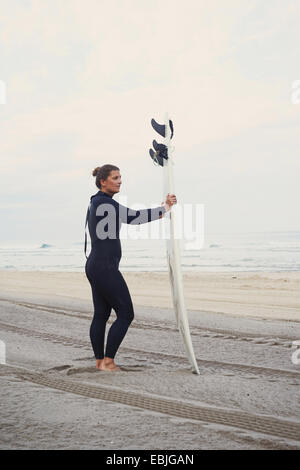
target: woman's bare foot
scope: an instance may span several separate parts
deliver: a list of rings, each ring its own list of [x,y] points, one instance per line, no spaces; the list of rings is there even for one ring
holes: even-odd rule
[[[96,360],[96,366],[99,370],[110,371],[117,371],[121,369],[115,364],[114,359],[105,357],[104,359],[100,360]]]
[[[103,359],[96,359],[96,368],[99,369],[100,369],[100,366],[103,361]]]

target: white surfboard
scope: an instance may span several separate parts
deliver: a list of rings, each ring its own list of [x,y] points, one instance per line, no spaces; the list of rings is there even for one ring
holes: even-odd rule
[[[180,258],[180,253],[179,240],[175,238],[175,213],[171,209],[166,215],[170,220],[170,238],[166,238],[167,260],[174,308],[177,325],[182,337],[188,359],[192,368],[193,373],[200,374],[194,352],[191,338],[187,312],[185,305],[183,283]],[[170,143],[171,137],[171,132],[168,115],[166,114],[164,123],[165,127],[165,135],[163,143],[168,147],[168,159],[163,159],[164,198],[167,193],[175,194],[174,188],[173,169],[174,163],[173,154],[173,150]]]

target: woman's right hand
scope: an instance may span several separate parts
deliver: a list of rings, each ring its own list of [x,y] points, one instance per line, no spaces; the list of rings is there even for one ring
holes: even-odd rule
[[[166,197],[166,200],[163,204],[166,210],[166,212],[169,211],[172,206],[173,205],[177,203],[176,195],[168,193]]]
[[[164,202],[170,206],[171,206],[177,203],[177,200],[175,195],[173,194],[168,193],[166,197],[166,201]]]

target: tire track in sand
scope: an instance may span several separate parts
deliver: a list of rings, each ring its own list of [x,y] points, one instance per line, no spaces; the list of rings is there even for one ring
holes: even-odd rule
[[[21,368],[7,365],[1,365],[0,370],[7,372],[22,380],[61,391],[87,397],[125,405],[162,414],[209,423],[218,424],[231,427],[292,440],[300,442],[300,423],[282,418],[252,414],[236,410],[229,410],[212,407],[201,406],[188,402],[184,402],[160,396],[152,396],[149,394],[126,391],[107,386],[92,385],[59,378],[50,377],[43,373],[38,373]]]
[[[296,385],[300,383],[300,372],[281,369],[276,369],[249,365],[207,360],[197,358],[198,365],[208,370],[212,369],[215,374],[215,370],[229,370],[241,374],[250,374],[256,376],[261,376],[273,379],[293,379],[292,385]],[[0,322],[0,329],[6,331],[29,337],[33,337],[60,344],[77,348],[83,348],[91,350],[91,346],[89,341],[82,340],[66,336],[43,332],[21,327],[3,322]],[[179,365],[188,364],[187,359],[183,356],[164,353],[160,353],[121,346],[120,351],[127,354],[137,356],[145,361],[157,363],[158,360],[174,363]]]
[[[228,339],[240,341],[252,342],[256,344],[265,344],[268,346],[279,346],[287,348],[290,348],[292,340],[286,336],[279,336],[273,337],[263,334],[238,332],[230,330],[216,328],[206,327],[190,326],[191,336],[198,337],[203,337],[223,339]],[[35,309],[46,312],[58,314],[91,321],[92,315],[82,311],[74,311],[74,309],[65,307],[57,307],[35,303],[15,301],[9,300],[11,299],[0,298],[0,301],[8,302],[12,304],[31,309]],[[162,321],[156,323],[152,321],[148,322],[135,319],[131,324],[131,328],[178,332],[178,328]],[[114,321],[112,320],[108,320],[108,325]]]

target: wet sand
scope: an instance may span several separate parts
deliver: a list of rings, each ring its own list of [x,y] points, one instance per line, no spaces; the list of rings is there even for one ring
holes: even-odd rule
[[[300,449],[300,424],[299,401],[300,365],[292,363],[292,341],[300,339],[300,273],[184,273],[185,294],[193,343],[200,371],[200,376],[192,374],[175,322],[167,273],[123,273],[131,293],[135,310],[135,318],[116,356],[122,371],[113,373],[96,371],[89,339],[89,327],[92,316],[91,290],[84,273],[0,271],[0,339],[6,344],[6,364],[0,364],[1,396],[1,449],[273,449]],[[116,318],[114,312],[108,325]]]

